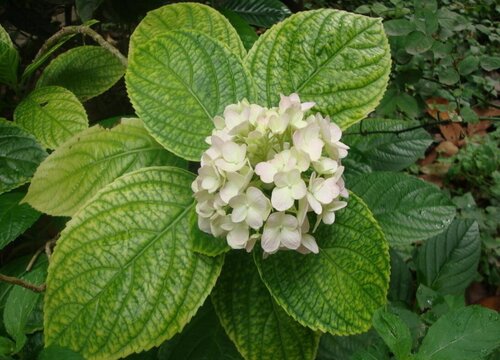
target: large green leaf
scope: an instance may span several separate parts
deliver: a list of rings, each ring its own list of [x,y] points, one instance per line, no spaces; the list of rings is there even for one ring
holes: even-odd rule
[[[46,348],[41,352],[39,354],[37,360],[84,360],[84,358],[79,354],[72,351],[68,349],[53,345]]]
[[[411,352],[412,344],[412,339],[410,330],[406,323],[397,316],[384,308],[380,308],[375,313],[373,317],[373,325],[376,331],[393,353],[398,360],[408,360],[412,358]]]
[[[347,335],[360,333],[368,330],[371,326],[371,319],[375,310],[385,303],[389,282],[389,260],[388,245],[383,233],[366,205],[356,195],[351,194],[346,208],[340,211],[334,224],[330,226],[320,226],[314,235],[320,248],[319,254],[302,255],[296,252],[279,252],[264,259],[255,251],[255,259],[264,282],[279,304],[293,317],[302,324],[311,328],[336,335]]]
[[[119,60],[107,50],[99,46],[82,46],[71,49],[55,58],[45,69],[42,74],[37,83],[37,88],[54,85],[64,87],[74,93],[81,101],[85,101],[103,93],[116,83],[124,74],[125,68]]]
[[[226,257],[224,268],[212,295],[213,304],[224,328],[243,356],[247,360],[272,360],[276,359],[301,360],[315,359],[320,335],[301,325],[288,315],[274,300],[262,282],[251,255],[241,252],[234,252]]]
[[[194,179],[194,175],[178,168],[168,167],[150,167],[125,175],[104,188],[74,216],[62,233],[50,262],[44,311],[45,345],[55,344],[81,353],[86,359],[115,359],[159,345],[180,331],[190,320],[212,289],[222,267],[223,257],[210,257],[195,253],[192,248],[193,228],[198,227],[194,215],[195,202],[190,185]]]
[[[16,342],[16,348],[18,352],[21,349],[27,340],[26,335],[28,331],[27,327],[30,316],[35,309],[38,303],[43,297],[41,293],[37,293],[19,286],[16,286],[10,291],[6,300],[3,316],[4,324],[7,332]],[[31,271],[26,273],[21,277],[27,282],[38,285],[43,283],[47,274],[47,258],[43,257],[38,261],[36,265]]]
[[[75,136],[54,151],[40,166],[37,170],[30,186],[25,200],[35,208],[45,213],[56,216],[71,216],[89,199],[100,189],[125,173],[145,167],[155,165],[176,165],[185,166],[185,162],[177,158],[160,146],[147,132],[139,119],[123,119],[121,124],[110,130],[95,126]]]
[[[40,163],[47,155],[47,154],[32,135],[10,122],[0,118],[0,194],[15,188],[29,181]]]
[[[230,22],[237,32],[246,50],[250,50],[254,43],[258,40],[258,36],[254,28],[249,25],[245,20],[236,13],[230,10],[222,10],[221,12]]]
[[[17,82],[17,73],[19,62],[19,55],[12,42],[9,35],[0,24],[0,82],[8,85],[12,87],[16,86]]]
[[[211,7],[202,4],[188,3],[181,3],[177,4],[167,5],[149,12],[136,28],[131,37],[129,48],[129,59],[132,59],[137,47],[151,39],[155,38],[166,32],[173,30],[195,30],[203,33],[212,38],[220,41],[226,45],[230,50],[240,57],[245,56],[246,52],[242,43],[236,31],[227,19]]]
[[[407,264],[404,261],[397,251],[390,249],[391,265],[390,285],[388,295],[388,300],[392,302],[405,302],[410,305],[412,302],[414,292],[412,275]]]
[[[204,305],[198,311],[196,315],[184,329],[181,333],[177,335],[160,347],[158,354],[158,359],[165,360],[241,360],[243,359],[232,342],[226,334],[214,310],[211,302],[207,299]]]
[[[369,165],[375,170],[382,170],[399,171],[415,163],[419,158],[424,156],[426,150],[432,142],[431,136],[422,128],[407,132],[397,134],[393,133],[378,133],[370,134],[370,132],[398,131],[419,124],[414,122],[397,120],[381,119],[367,119],[349,128],[344,134],[343,141],[351,147],[356,149],[358,153],[362,156],[363,162]],[[368,131],[366,135],[361,134]]]
[[[496,312],[492,310],[478,306],[469,306],[449,312],[436,321],[429,329],[421,345],[417,358],[419,360],[476,360],[483,359],[491,352],[500,346],[500,315]]]
[[[276,25],[261,36],[249,53],[246,59],[259,91],[260,101],[270,106],[278,105],[280,93],[287,95],[296,91],[303,100],[316,102],[315,110],[330,116],[334,122],[344,129],[360,120],[376,107],[383,95],[387,84],[391,63],[389,46],[380,20],[333,9],[320,9],[296,14]]]
[[[74,135],[88,127],[88,121],[86,112],[83,106],[74,94],[64,88],[56,86],[49,86],[35,90],[26,97],[17,107],[14,114],[14,119],[17,124],[35,136],[39,141],[43,145],[47,148],[54,149]]]
[[[447,197],[436,187],[419,179],[402,173],[382,172],[376,172],[356,177],[350,180],[348,187],[365,201],[382,228],[392,246],[399,247],[404,247],[416,241],[423,240],[443,232],[455,216],[455,208]]]
[[[476,277],[481,250],[481,241],[479,235],[478,225],[475,221],[469,220],[455,220],[447,229],[446,231],[430,239],[419,249],[416,262],[417,270],[419,277],[419,282],[427,286],[444,294],[461,294],[470,283]]]
[[[218,4],[221,8],[230,10],[234,12],[251,24],[260,27],[269,27],[285,18],[291,14],[291,12],[280,0],[224,0]]]
[[[213,130],[213,117],[222,113],[226,106],[246,98],[252,98],[253,88],[250,76],[237,56],[233,54],[221,43],[201,33],[192,31],[171,31],[151,40],[143,46],[139,46],[129,64],[126,79],[129,96],[137,113],[144,121],[146,127],[157,140],[169,150],[185,159],[199,161],[202,153],[208,146],[204,140]]]
[[[376,333],[372,330],[371,330],[362,334],[347,336],[334,336],[330,334],[322,334],[320,344],[318,349],[317,360],[350,360],[354,353],[373,344],[378,337]]]
[[[19,204],[25,193],[17,192],[0,195],[0,250],[13,241],[33,224],[39,218],[41,214],[26,204]]]

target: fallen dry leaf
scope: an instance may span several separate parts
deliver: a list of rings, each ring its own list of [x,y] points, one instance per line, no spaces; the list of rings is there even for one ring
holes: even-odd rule
[[[445,163],[438,162],[423,166],[420,169],[423,174],[430,175],[440,176],[441,177],[447,174],[449,169],[452,165],[449,163]]]
[[[467,134],[468,136],[479,135],[486,135],[489,128],[492,124],[492,121],[488,120],[483,120],[475,124],[468,123],[467,128]]]
[[[447,105],[449,104],[448,100],[438,97],[434,97],[436,98],[429,98],[426,100],[427,108],[427,113],[435,119],[438,120],[450,120],[450,114],[446,111],[439,111],[436,107],[436,105]]]
[[[450,157],[458,153],[459,149],[455,144],[450,141],[442,141],[436,148],[436,152],[445,157]]]
[[[466,143],[462,140],[465,138],[465,134],[464,130],[460,124],[454,123],[450,123],[452,124],[444,125],[439,125],[440,130],[442,134],[446,140],[451,142],[457,146],[459,147],[464,145]]]
[[[421,175],[418,177],[426,181],[434,184],[441,188],[444,186],[443,179],[444,178],[435,175],[431,175],[423,174],[425,175]]]

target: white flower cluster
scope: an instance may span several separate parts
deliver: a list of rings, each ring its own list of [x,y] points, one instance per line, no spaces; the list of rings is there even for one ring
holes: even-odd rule
[[[311,102],[301,103],[298,94],[287,96],[281,96],[279,107],[270,109],[244,101],[227,106],[222,117],[218,116],[214,118],[215,128],[211,136],[206,140],[210,147],[202,156],[198,176],[192,185],[197,203],[196,209],[200,229],[217,237],[225,236],[230,247],[250,251],[259,239],[265,254],[271,254],[281,249],[293,249],[303,253],[319,251],[316,241],[310,233],[310,221],[315,222],[312,234],[320,223],[331,224],[335,221],[335,212],[348,204],[340,199],[349,197],[342,176],[341,159],[347,156],[348,147],[340,141],[342,133],[338,126],[319,114],[311,115],[306,114],[315,104]]]

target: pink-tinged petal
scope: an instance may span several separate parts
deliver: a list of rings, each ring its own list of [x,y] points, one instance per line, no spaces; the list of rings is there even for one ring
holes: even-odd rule
[[[271,202],[274,208],[279,211],[284,211],[288,209],[293,206],[294,200],[288,188],[275,188],[272,193]]]
[[[329,225],[333,224],[335,220],[335,212],[333,211],[328,211],[323,214],[322,222],[328,225]]]
[[[281,245],[289,249],[293,249],[294,250],[298,248],[300,246],[301,242],[301,236],[298,230],[294,230],[292,231],[287,229],[283,229],[280,234],[279,237]]]
[[[304,113],[305,112],[309,110],[315,106],[317,104],[314,102],[305,102],[301,104],[301,109]]]
[[[337,211],[346,207],[347,206],[347,202],[343,201],[334,201],[329,207],[329,211]]]
[[[329,139],[331,143],[334,143],[339,141],[342,135],[342,132],[340,128],[337,124],[333,123],[330,123],[329,126],[330,139]]]
[[[322,149],[324,144],[322,140],[318,138],[319,139],[314,139],[309,143],[308,150],[307,152],[310,157],[311,161],[316,161],[321,157]]]
[[[270,253],[272,253],[278,250],[280,243],[279,235],[279,231],[277,229],[273,228],[265,228],[261,239],[261,246],[265,252]]]
[[[252,235],[249,240],[248,240],[246,244],[245,249],[247,252],[251,252],[256,242],[259,238],[261,236],[258,236]]]
[[[247,216],[247,207],[245,206],[240,206],[242,207],[238,207],[234,208],[231,214],[231,220],[236,223],[238,223],[244,221]]]
[[[274,177],[276,173],[276,169],[273,165],[268,162],[261,162],[256,165],[255,169],[255,173],[260,176],[261,180],[265,183],[272,183]]]
[[[249,238],[249,230],[247,226],[238,226],[228,233],[227,237],[227,241],[229,246],[234,249],[244,249]]]
[[[295,199],[300,199],[307,195],[307,188],[303,180],[300,180],[292,186],[291,191],[292,197]]]
[[[316,214],[320,215],[322,211],[322,207],[320,203],[311,193],[307,193],[307,200],[310,206]]]
[[[335,183],[334,179],[327,179],[329,180],[322,181],[320,185],[316,189],[315,187],[314,196],[320,203],[325,204],[329,204],[336,197],[337,197],[340,191]]]
[[[293,230],[297,229],[299,224],[297,219],[295,216],[287,214],[285,214],[283,215],[281,223],[283,227],[289,229],[289,230]]]
[[[312,235],[308,234],[303,234],[302,236],[301,245],[303,246],[311,252],[316,254],[319,252],[319,248],[314,237]]]
[[[256,230],[262,227],[264,219],[263,218],[262,213],[255,209],[251,208],[249,208],[246,217],[246,223],[252,228]]]

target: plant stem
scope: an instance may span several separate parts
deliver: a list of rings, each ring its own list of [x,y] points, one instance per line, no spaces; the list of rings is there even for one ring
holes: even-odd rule
[[[128,64],[127,58],[116,48],[108,42],[98,33],[92,29],[88,26],[84,25],[79,25],[77,26],[68,26],[63,28],[48,39],[43,45],[35,57],[34,62],[38,59],[62,38],[68,35],[73,34],[81,34],[86,35],[91,37],[94,41],[117,57],[126,68]]]
[[[28,282],[22,279],[5,275],[1,274],[0,275],[0,281],[6,282],[15,285],[21,286],[32,291],[39,293],[44,292],[46,288],[45,284],[40,285],[36,285]]]

